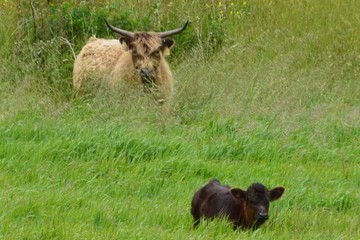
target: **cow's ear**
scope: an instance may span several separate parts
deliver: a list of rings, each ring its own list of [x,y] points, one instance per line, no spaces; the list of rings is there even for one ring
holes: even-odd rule
[[[230,191],[232,195],[235,199],[245,199],[246,197],[246,191],[243,190],[238,188],[232,188]]]
[[[162,42],[161,48],[160,46],[162,52],[164,56],[166,56],[170,55],[170,50],[175,43],[175,41],[171,39],[164,39]]]
[[[166,47],[170,49],[172,48],[172,47],[175,43],[176,42],[172,39],[164,39],[162,45],[162,47]]]
[[[127,37],[122,37],[124,36],[120,37],[119,42],[120,40],[120,42],[124,47],[124,45],[128,48],[131,42],[131,38]]]
[[[283,194],[285,190],[285,188],[283,187],[275,187],[277,188],[272,188],[274,189],[270,190],[270,200],[273,201],[279,199]]]

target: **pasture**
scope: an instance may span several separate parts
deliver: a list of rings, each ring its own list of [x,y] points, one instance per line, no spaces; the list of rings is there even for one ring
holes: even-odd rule
[[[205,5],[199,1],[102,1],[79,4],[74,1],[45,2],[16,0],[0,2],[0,239],[360,239],[360,1],[314,0],[272,1],[262,0],[240,1],[210,1]],[[73,48],[77,54],[89,36],[95,33],[108,38],[118,37],[105,30],[104,16],[129,28],[160,31],[177,27],[189,18],[191,23],[183,34],[174,38],[176,43],[168,59],[174,78],[174,92],[170,109],[157,105],[146,96],[121,98],[119,94],[100,89],[88,95],[77,94],[72,87]],[[190,207],[194,192],[213,178],[243,189],[255,182],[260,182],[269,187],[282,186],[286,189],[282,198],[271,204],[268,221],[257,230],[233,231],[231,224],[225,221],[202,222],[194,231]]]

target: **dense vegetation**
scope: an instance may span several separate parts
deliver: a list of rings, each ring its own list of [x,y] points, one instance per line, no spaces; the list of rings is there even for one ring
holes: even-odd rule
[[[178,0],[148,1],[126,0],[81,1],[1,0],[0,6],[0,239],[233,239],[244,238],[277,239],[359,239],[360,152],[360,1],[316,0],[182,1]],[[124,29],[161,31],[181,26],[189,18],[192,25],[182,34],[175,37],[176,45],[168,59],[173,71],[176,89],[170,113],[145,98],[120,99],[101,90],[90,96],[77,95],[72,88],[72,67],[75,56],[91,34],[107,38],[116,37],[105,28],[103,17]],[[193,231],[189,205],[194,192],[214,177],[229,185],[245,188],[254,182],[261,182],[270,187],[281,185],[286,188],[284,196],[271,205],[269,221],[257,231],[234,231],[226,221],[206,222]]]

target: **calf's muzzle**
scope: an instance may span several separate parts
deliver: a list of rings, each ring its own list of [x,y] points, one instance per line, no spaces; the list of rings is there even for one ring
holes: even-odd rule
[[[269,215],[266,213],[260,213],[258,214],[257,215],[257,219],[256,221],[260,223],[262,223],[269,219]]]

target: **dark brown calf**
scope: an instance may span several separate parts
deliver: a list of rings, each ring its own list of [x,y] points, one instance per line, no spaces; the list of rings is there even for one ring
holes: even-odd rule
[[[230,220],[234,225],[234,229],[240,228],[257,228],[265,222],[268,218],[269,203],[280,198],[285,190],[283,187],[277,187],[271,190],[269,190],[263,185],[259,183],[254,183],[245,191],[238,188],[232,188],[226,185],[222,185],[218,180],[214,179],[196,192],[192,200],[191,213],[194,219],[194,227],[197,227],[201,218],[213,219],[216,217],[224,217]]]

